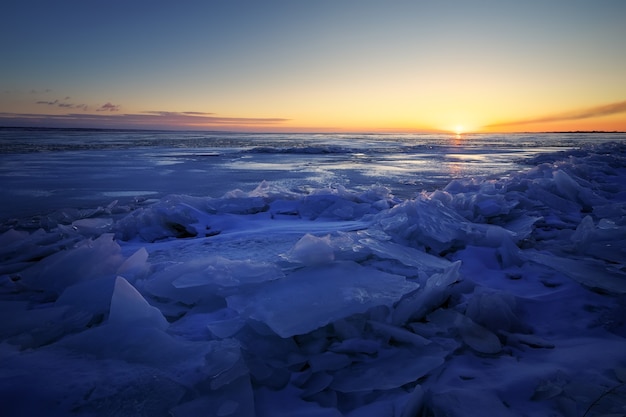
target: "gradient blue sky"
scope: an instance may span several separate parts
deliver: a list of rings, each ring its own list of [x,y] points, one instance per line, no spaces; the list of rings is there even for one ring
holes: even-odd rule
[[[626,130],[626,0],[436,1],[143,1],[135,0],[96,2],[91,1],[7,0],[0,7],[2,22],[0,30],[0,125],[167,128],[272,131],[415,131],[454,130],[458,125],[469,131],[588,130]]]

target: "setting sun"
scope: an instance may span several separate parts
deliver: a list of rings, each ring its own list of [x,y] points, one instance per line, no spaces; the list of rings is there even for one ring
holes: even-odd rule
[[[455,128],[455,133],[458,135],[462,135],[460,134],[464,133],[464,129],[462,125],[457,125]]]

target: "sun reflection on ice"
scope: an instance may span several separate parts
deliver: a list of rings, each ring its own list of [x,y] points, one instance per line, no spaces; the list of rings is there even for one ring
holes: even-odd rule
[[[462,125],[457,125],[454,129],[454,135],[455,133],[454,140],[454,144],[456,145],[460,145],[461,141],[463,138],[464,129]]]

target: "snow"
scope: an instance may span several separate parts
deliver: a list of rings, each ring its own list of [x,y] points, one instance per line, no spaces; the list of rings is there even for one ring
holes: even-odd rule
[[[367,137],[367,147],[355,138],[323,136],[316,143],[292,137],[252,137],[247,148],[225,136],[222,148],[196,150],[150,148],[149,154],[132,147],[127,150],[141,164],[164,167],[183,176],[159,192],[150,189],[149,175],[139,175],[146,186],[131,182],[128,189],[145,190],[154,200],[121,200],[87,208],[58,209],[56,200],[48,202],[50,211],[3,218],[0,240],[0,405],[7,416],[45,415],[230,416],[430,416],[625,415],[626,407],[626,148],[623,137],[613,144],[590,140],[572,147],[571,138],[561,138],[562,148],[548,148],[539,136],[537,151],[477,135],[475,143],[452,145],[435,136],[427,147],[413,138]],[[466,153],[485,159],[486,170],[480,176],[467,172],[437,184],[448,156]],[[213,168],[222,193],[210,196],[177,186]],[[398,162],[427,155],[423,165],[432,171],[416,173]],[[270,178],[265,181],[244,177],[245,163]],[[61,153],[69,159],[103,154],[99,150]],[[123,174],[124,165],[117,160],[110,178]],[[4,159],[26,160],[28,155],[6,153]],[[503,155],[527,158],[502,165]],[[419,174],[432,187],[415,187]],[[124,188],[99,191],[121,197]],[[42,188],[21,178],[23,187]],[[40,157],[49,162],[54,156],[45,152]],[[15,185],[7,179],[7,196]],[[339,183],[319,183],[330,177]]]

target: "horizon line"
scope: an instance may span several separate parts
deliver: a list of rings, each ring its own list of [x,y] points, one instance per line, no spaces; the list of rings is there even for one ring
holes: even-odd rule
[[[149,132],[192,132],[232,134],[353,134],[376,135],[411,134],[448,134],[454,136],[461,136],[479,134],[557,134],[611,133],[616,134],[626,133],[626,130],[600,130],[596,129],[590,130],[555,130],[533,131],[490,131],[480,130],[464,132],[459,134],[448,130],[421,130],[374,131],[370,130],[366,131],[351,130],[347,131],[325,131],[321,130],[301,131],[227,130],[203,129],[166,128],[147,128],[125,127],[77,127],[67,126],[63,127],[57,126],[23,126],[0,125],[0,129],[39,130],[106,131],[126,131]]]

